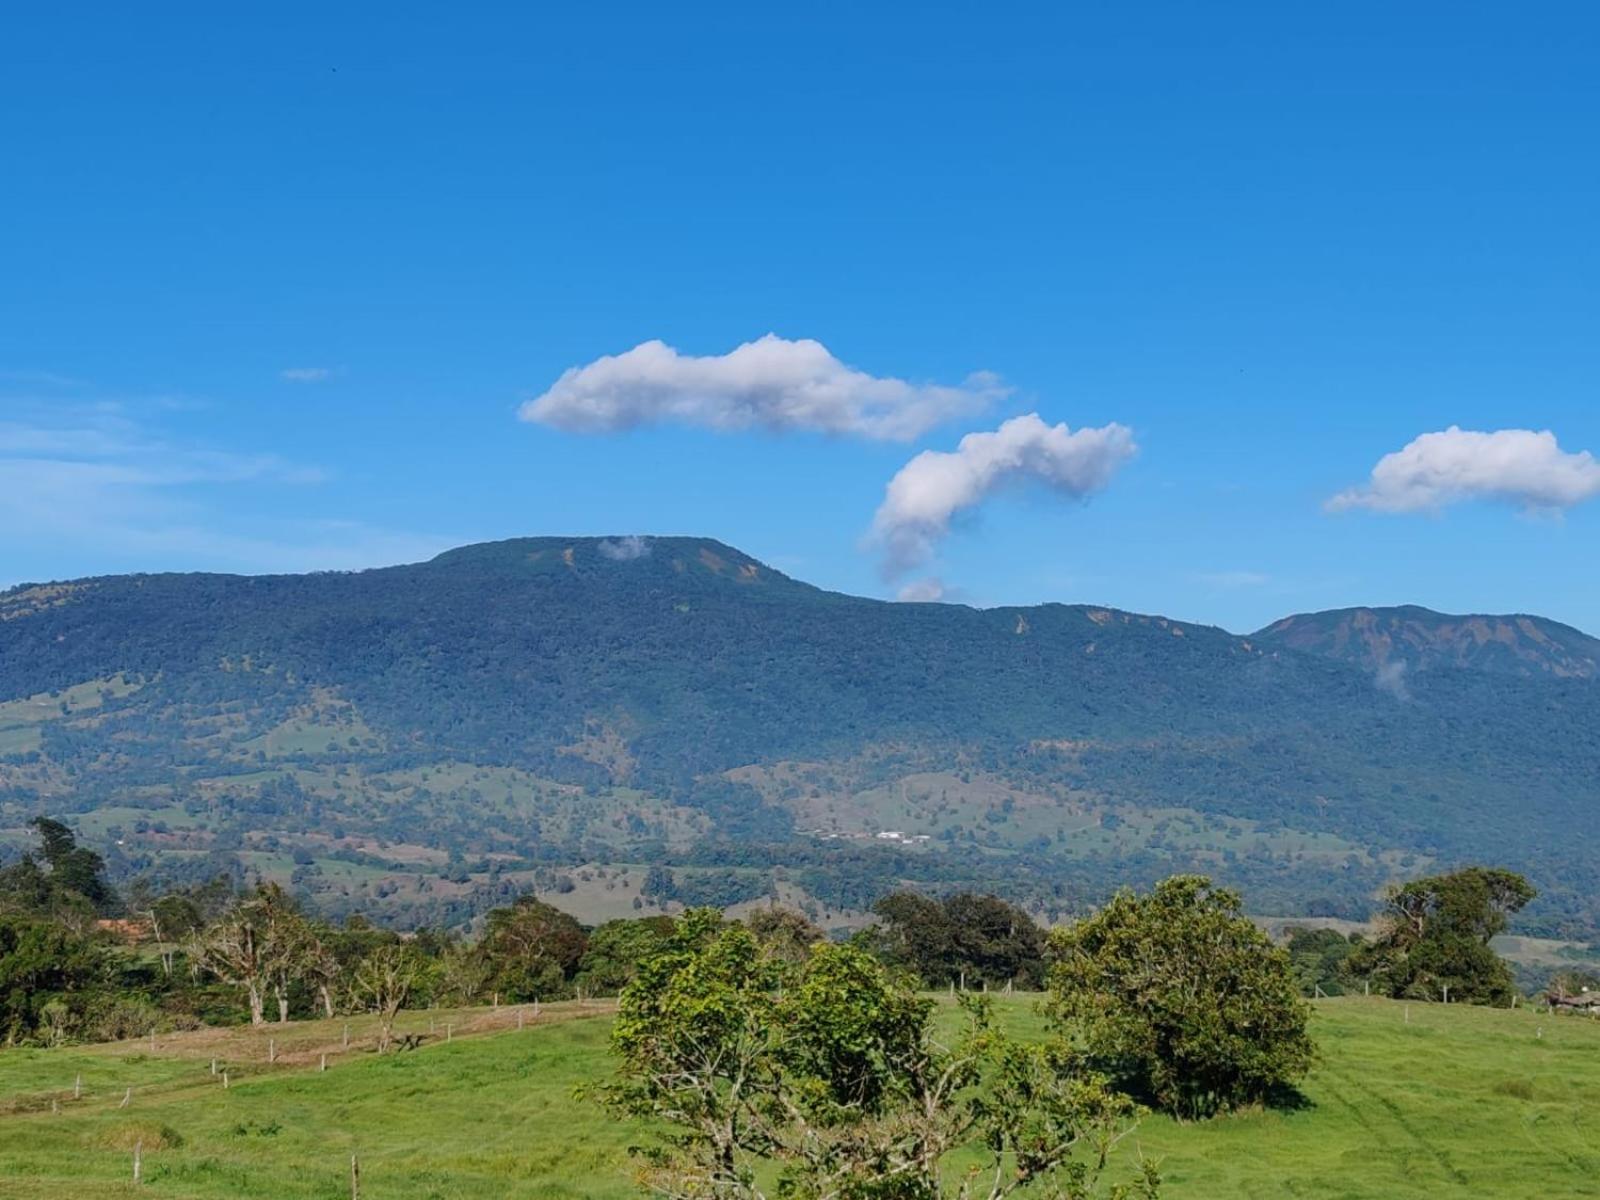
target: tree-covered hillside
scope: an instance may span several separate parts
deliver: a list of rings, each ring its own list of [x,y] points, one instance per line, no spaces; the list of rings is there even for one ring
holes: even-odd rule
[[[880,602],[818,591],[713,540],[525,539],[457,549],[426,563],[357,573],[296,576],[140,575],[20,587],[0,597],[0,824],[16,828],[37,811],[70,815],[123,873],[233,865],[331,896],[451,918],[528,877],[640,906],[793,890],[837,917],[905,879],[952,885],[976,874],[1046,908],[1090,900],[1118,880],[1145,881],[1191,866],[1244,886],[1278,912],[1362,916],[1384,880],[1440,863],[1486,857],[1529,872],[1546,897],[1526,915],[1531,927],[1590,929],[1600,853],[1588,818],[1600,773],[1600,690],[1590,679],[1443,668],[1411,674],[1400,688],[1365,665],[1215,629],[1080,605],[992,609]]]

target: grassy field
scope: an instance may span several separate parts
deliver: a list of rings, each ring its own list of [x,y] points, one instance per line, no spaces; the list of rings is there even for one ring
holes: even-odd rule
[[[365,1198],[617,1198],[634,1196],[626,1150],[644,1131],[612,1120],[573,1094],[575,1086],[606,1072],[607,1009],[569,1004],[548,1006],[519,1032],[515,1009],[408,1014],[405,1028],[434,1035],[419,1051],[378,1058],[370,1052],[371,1022],[351,1021],[351,1049],[344,1050],[344,1022],[307,1022],[283,1029],[204,1031],[103,1047],[0,1051],[0,1198],[86,1198],[129,1195],[290,1200],[347,1197],[351,1153],[359,1154]],[[1198,1125],[1149,1119],[1126,1147],[1161,1160],[1173,1200],[1296,1198],[1600,1197],[1600,1022],[1538,1014],[1346,999],[1319,1003],[1315,1029],[1324,1057],[1296,1110],[1249,1113]],[[1024,1031],[1037,1024],[1026,1000],[1010,1001],[1006,1017]],[[144,1187],[131,1187],[131,1148],[144,1140]],[[212,1057],[230,1074],[228,1089],[210,1072]],[[83,1097],[70,1098],[81,1073]],[[269,1037],[278,1061],[266,1063]]]

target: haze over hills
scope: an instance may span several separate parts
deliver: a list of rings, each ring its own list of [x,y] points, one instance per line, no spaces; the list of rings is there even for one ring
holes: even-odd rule
[[[17,839],[27,816],[49,810],[109,844],[120,872],[198,873],[235,867],[288,880],[328,908],[364,909],[404,920],[457,920],[527,885],[559,892],[589,916],[695,901],[734,903],[778,894],[842,921],[897,884],[999,887],[1048,914],[1085,905],[1117,885],[1195,868],[1247,887],[1260,911],[1361,917],[1384,881],[1449,861],[1490,860],[1526,870],[1547,893],[1524,927],[1586,934],[1595,927],[1600,855],[1591,817],[1600,765],[1600,686],[1581,669],[1584,635],[1538,618],[1442,618],[1416,610],[1367,610],[1289,618],[1254,636],[1081,604],[989,609],[883,602],[821,591],[714,540],[690,538],[529,538],[460,548],[414,566],[300,576],[128,575],[22,587],[0,595],[0,823]],[[1413,666],[1400,687],[1380,669],[1403,649]]]

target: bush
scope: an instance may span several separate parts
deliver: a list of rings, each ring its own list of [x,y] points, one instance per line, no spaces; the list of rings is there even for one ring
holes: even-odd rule
[[[1299,996],[1287,955],[1240,912],[1240,897],[1199,876],[1174,876],[1145,896],[1122,891],[1098,914],[1052,936],[1056,962],[1050,978],[1053,1016],[1083,1036],[1092,1059],[1130,1090],[1153,1105],[1181,1116],[1197,1117],[1261,1100],[1303,1078],[1314,1058],[1314,1046],[1307,1032],[1309,1008]]]

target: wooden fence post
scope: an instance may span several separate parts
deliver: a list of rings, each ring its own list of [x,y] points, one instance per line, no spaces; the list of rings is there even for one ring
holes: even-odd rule
[[[74,1100],[80,1099],[82,1094],[82,1078],[81,1073],[78,1073],[75,1078],[73,1092],[73,1096]]]
[[[133,1151],[132,1170],[132,1179],[135,1186],[140,1185],[142,1181],[142,1138],[137,1140]]]
[[[353,1153],[351,1157],[350,1178],[350,1188],[351,1200],[359,1200],[360,1194],[360,1171],[358,1157]]]
[[[124,1097],[119,1105],[119,1109],[123,1109],[127,1107],[131,1100],[132,1089],[130,1085],[126,1090]]]

